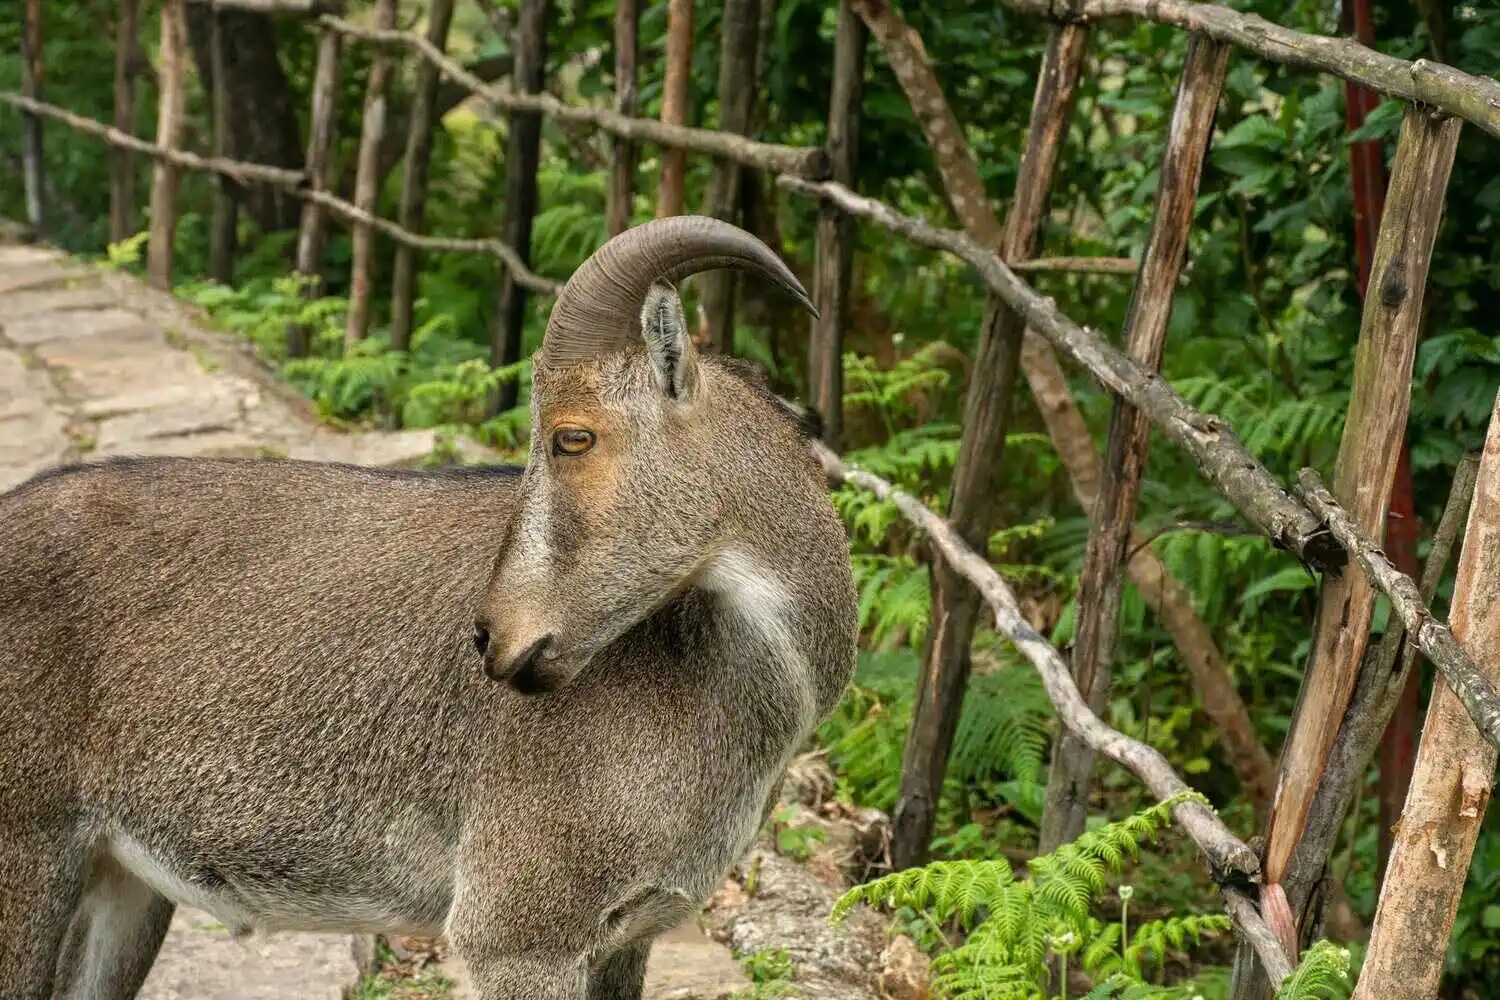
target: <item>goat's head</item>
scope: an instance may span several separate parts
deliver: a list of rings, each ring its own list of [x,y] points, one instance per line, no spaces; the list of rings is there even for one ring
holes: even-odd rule
[[[474,629],[487,673],[526,694],[553,690],[570,682],[594,656],[685,588],[744,528],[748,495],[767,486],[767,470],[808,462],[792,416],[730,360],[697,355],[674,283],[689,275],[714,268],[734,268],[768,279],[812,309],[805,291],[784,263],[758,239],[727,223],[703,217],[674,217],[633,228],[607,242],[573,274],[553,306],[542,347],[534,358],[531,450],[516,504]]]

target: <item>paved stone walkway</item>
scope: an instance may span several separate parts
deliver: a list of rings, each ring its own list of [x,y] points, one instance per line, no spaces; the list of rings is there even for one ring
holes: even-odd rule
[[[312,407],[291,389],[269,377],[242,342],[207,329],[200,313],[124,274],[84,264],[47,247],[0,244],[0,493],[57,463],[120,455],[278,456],[377,465],[412,465],[429,455],[435,442],[431,431],[344,434],[318,423]],[[350,937],[330,935],[280,935],[235,942],[213,919],[194,911],[179,911],[141,1000],[336,1000],[358,978]],[[670,936],[653,952],[648,1000],[717,1000],[749,984],[726,950],[690,926]]]

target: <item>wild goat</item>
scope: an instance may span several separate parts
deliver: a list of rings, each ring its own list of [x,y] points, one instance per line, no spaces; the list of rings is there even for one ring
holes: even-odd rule
[[[752,841],[790,756],[834,704],[854,667],[856,616],[846,537],[790,410],[731,361],[695,352],[674,283],[697,271],[728,266],[764,277],[808,304],[787,266],[750,234],[708,218],[676,218],[643,225],[611,240],[573,274],[555,303],[534,368],[531,448],[526,468],[404,472],[271,460],[120,459],[44,473],[0,498],[0,990],[8,1000],[120,1000],[137,995],[178,903],[204,908],[233,930],[446,933],[468,964],[481,1000],[639,998],[650,939],[693,913]]]

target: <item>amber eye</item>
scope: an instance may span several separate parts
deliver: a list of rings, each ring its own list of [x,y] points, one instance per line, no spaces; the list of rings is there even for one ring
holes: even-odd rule
[[[552,439],[552,451],[553,455],[574,456],[584,454],[592,448],[595,442],[595,435],[591,431],[576,427],[560,427],[554,431]]]

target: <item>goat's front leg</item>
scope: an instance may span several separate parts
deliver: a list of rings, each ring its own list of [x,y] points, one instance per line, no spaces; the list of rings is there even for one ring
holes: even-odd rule
[[[475,955],[459,946],[458,950],[468,968],[476,1000],[586,1000],[588,993],[588,973],[580,958],[565,959],[560,956],[540,954],[487,954]]]
[[[641,1000],[648,955],[652,944],[649,939],[628,946],[605,959],[596,966],[589,976],[587,995],[587,1000]]]

